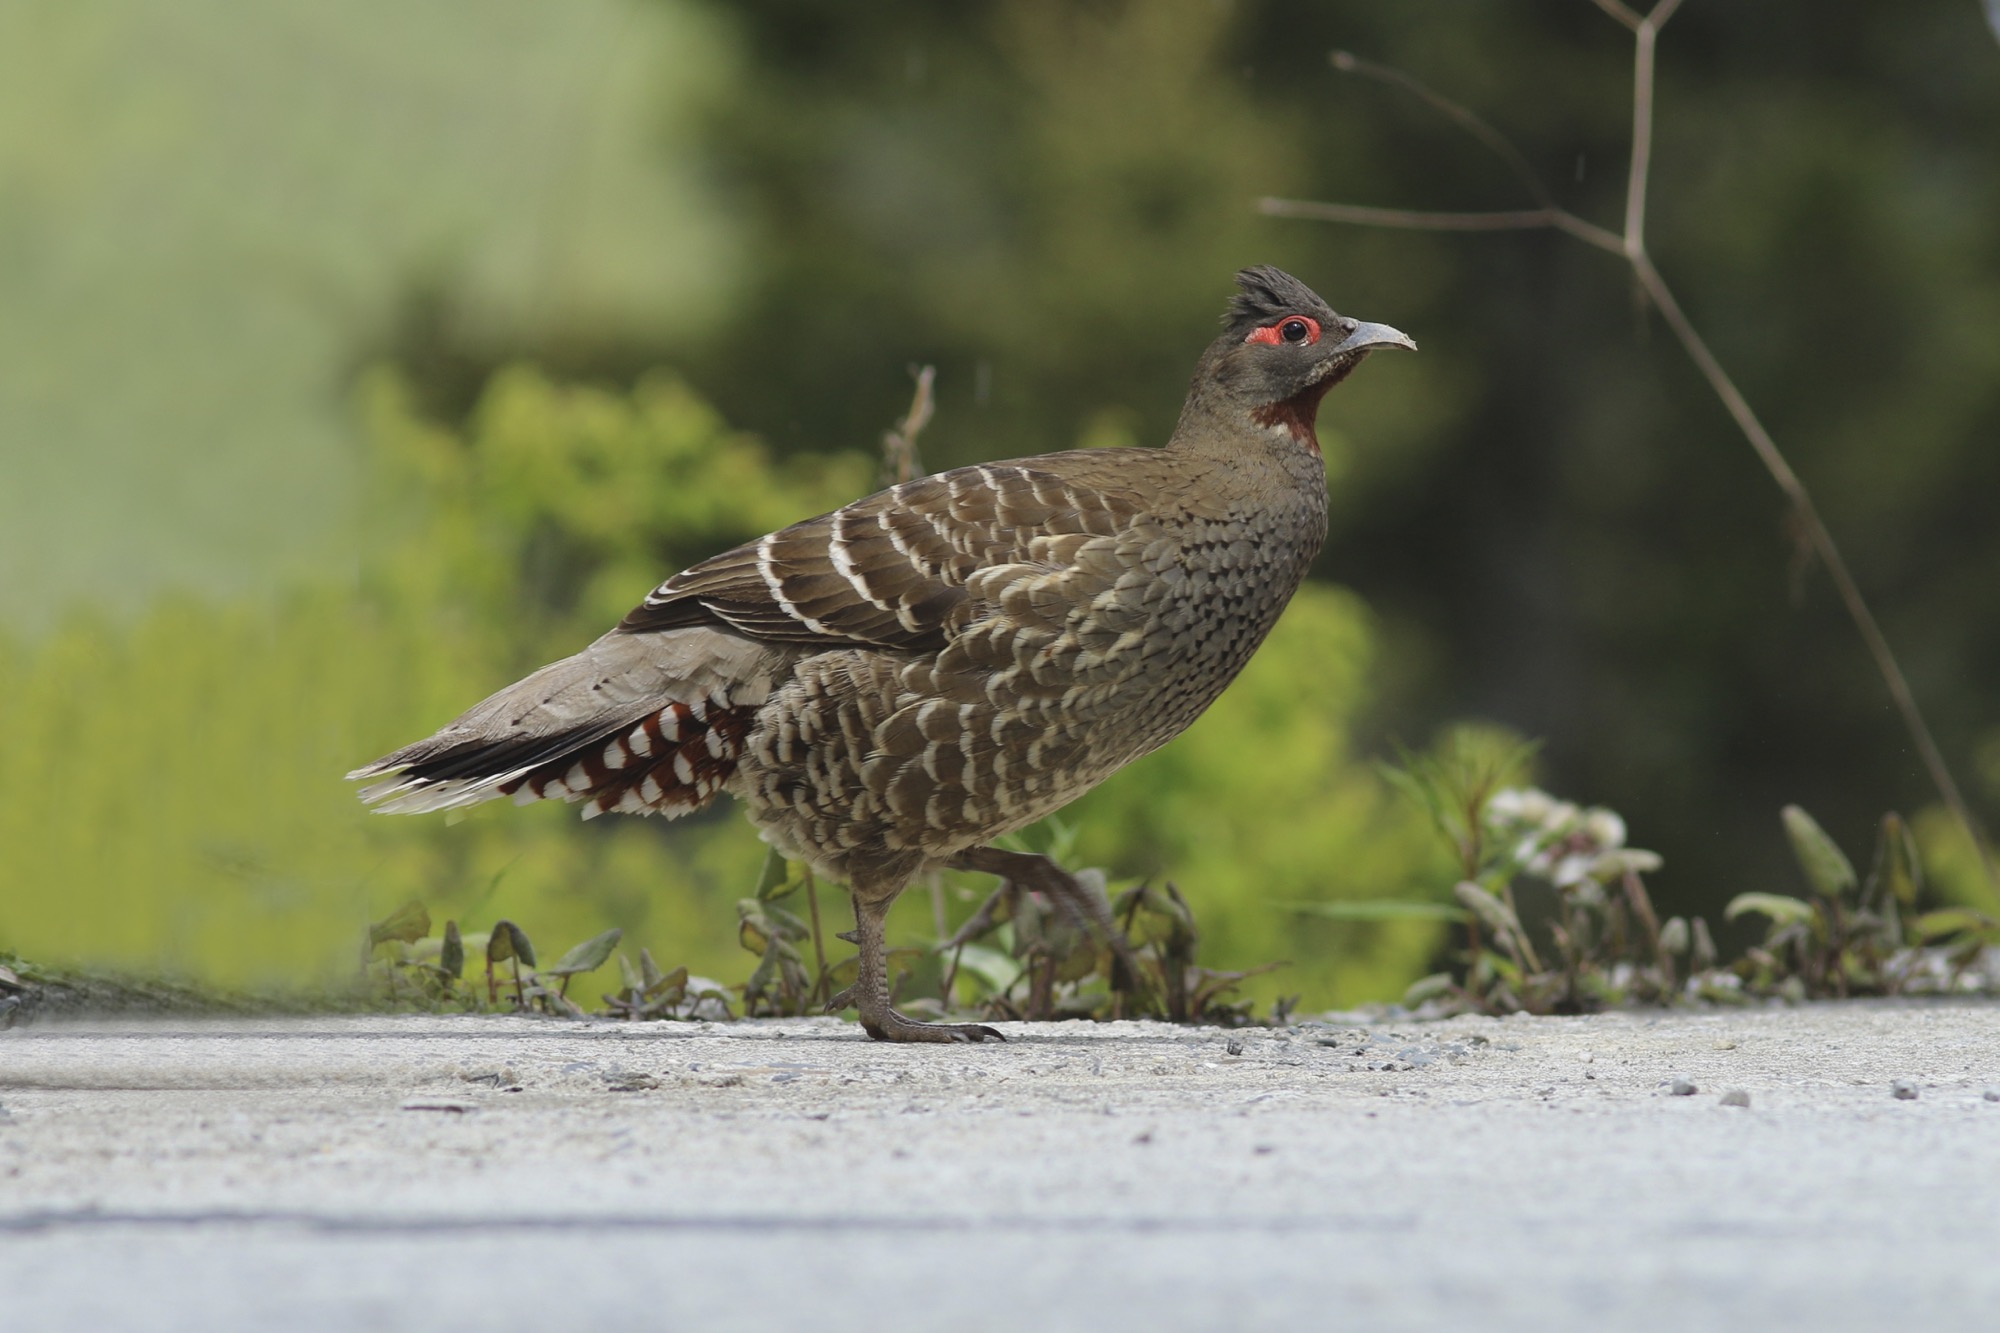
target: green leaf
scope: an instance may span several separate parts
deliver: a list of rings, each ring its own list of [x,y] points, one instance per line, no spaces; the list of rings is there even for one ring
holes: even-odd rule
[[[1364,899],[1281,903],[1275,905],[1285,910],[1336,920],[1355,921],[1372,921],[1414,919],[1465,922],[1473,919],[1469,912],[1448,904],[1418,900],[1392,899]]]
[[[1698,916],[1693,918],[1692,933],[1692,953],[1691,962],[1696,969],[1705,970],[1714,966],[1718,958],[1718,952],[1711,933],[1703,917]]]
[[[1924,874],[1915,838],[1907,823],[1895,812],[1884,814],[1879,835],[1873,884],[1892,901],[1904,907],[1913,906],[1924,884]]]
[[[382,920],[369,926],[370,947],[389,941],[412,943],[428,935],[430,928],[430,916],[423,904],[412,899]]]
[[[1852,892],[1858,884],[1856,873],[1848,858],[1816,822],[1800,806],[1787,805],[1780,814],[1797,859],[1814,889],[1825,898],[1837,900]]]
[[[562,956],[547,972],[557,976],[568,976],[588,973],[603,965],[610,958],[622,936],[622,928],[614,927],[575,946]]]
[[[764,915],[767,922],[783,939],[807,939],[811,933],[810,927],[803,919],[774,903],[766,902],[764,906]]]
[[[773,933],[769,930],[761,912],[743,912],[739,903],[739,943],[745,950],[761,957],[768,952]],[[743,900],[750,903],[755,900]]]
[[[1461,881],[1453,887],[1457,898],[1495,932],[1506,932],[1518,937],[1523,934],[1520,923],[1514,912],[1499,898],[1481,886],[1470,881]]]
[[[759,901],[767,901],[786,896],[795,891],[803,884],[803,868],[789,861],[774,848],[767,852],[754,895]]]
[[[1725,908],[1725,919],[1734,920],[1745,914],[1754,913],[1764,915],[1779,927],[1811,922],[1816,910],[1812,904],[1791,896],[1769,893],[1751,892],[1738,895]]]
[[[510,920],[501,919],[492,927],[487,941],[486,956],[489,964],[507,961],[515,956],[513,944],[514,936],[514,927]]]
[[[1691,944],[1691,930],[1686,919],[1677,916],[1669,919],[1661,928],[1659,936],[1659,943],[1662,950],[1669,954],[1678,956],[1687,952]]]
[[[1023,965],[1001,951],[969,942],[958,950],[961,972],[976,977],[996,994],[1003,994],[1019,980],[1025,970]]]
[[[766,995],[780,974],[780,961],[776,950],[771,950],[764,953],[758,965],[743,985],[743,993],[746,1001]]]
[[[506,926],[511,942],[512,954],[524,965],[531,968],[536,967],[536,954],[527,934],[518,924],[507,920]]]
[[[2000,924],[1980,913],[1967,908],[1946,908],[1923,914],[1916,919],[1914,927],[1919,937],[1928,942],[1963,934],[1976,936],[2000,928]]]

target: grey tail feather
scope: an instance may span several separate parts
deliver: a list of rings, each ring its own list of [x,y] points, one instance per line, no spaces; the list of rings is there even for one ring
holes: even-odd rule
[[[669,708],[755,707],[767,696],[772,678],[771,648],[734,633],[697,625],[641,634],[614,632],[496,692],[429,737],[402,748],[347,775],[366,784],[360,797],[383,813],[409,813],[466,807],[504,794],[532,773],[580,755]],[[585,793],[565,792],[573,800]]]
[[[587,748],[631,724],[631,719],[621,715],[555,735],[516,736],[497,738],[463,735],[454,727],[400,749],[345,776],[351,781],[368,781],[357,795],[381,814],[401,814],[465,808],[504,795],[503,788],[539,768]]]

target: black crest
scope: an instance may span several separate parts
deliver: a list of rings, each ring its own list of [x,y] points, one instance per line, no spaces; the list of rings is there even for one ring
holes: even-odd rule
[[[1240,291],[1232,300],[1222,320],[1225,328],[1266,323],[1290,312],[1332,312],[1323,299],[1295,277],[1277,268],[1267,265],[1247,268],[1237,273],[1236,278]]]

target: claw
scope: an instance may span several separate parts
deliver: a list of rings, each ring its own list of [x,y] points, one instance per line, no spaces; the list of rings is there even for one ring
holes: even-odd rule
[[[1006,1038],[993,1028],[978,1024],[919,1023],[891,1010],[885,1023],[872,1023],[864,1018],[862,1025],[868,1036],[878,1041],[973,1044],[989,1040],[1004,1043]]]

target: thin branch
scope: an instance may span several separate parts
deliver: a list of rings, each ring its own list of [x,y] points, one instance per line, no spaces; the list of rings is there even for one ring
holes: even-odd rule
[[[1617,0],[1593,0],[1593,2],[1608,15],[1629,29],[1636,31],[1642,21],[1639,15]]]
[[[1523,230],[1546,228],[1558,229],[1603,250],[1623,256],[1624,248],[1622,237],[1560,208],[1497,212],[1441,212],[1387,209],[1266,197],[1257,202],[1258,211],[1270,216],[1341,222],[1416,230],[1467,231]]]
[[[1823,564],[1878,670],[1933,783],[1976,850],[1989,881],[2000,887],[2000,871],[1992,845],[1949,770],[1895,655],[1803,482],[1688,318],[1652,262],[1645,245],[1644,228],[1651,163],[1656,37],[1683,0],[1661,0],[1642,18],[1618,0],[1593,0],[1596,6],[1632,31],[1635,39],[1631,160],[1622,236],[1590,223],[1558,206],[1517,148],[1477,115],[1433,91],[1412,75],[1340,52],[1332,53],[1335,68],[1404,89],[1453,120],[1502,158],[1543,207],[1505,212],[1427,212],[1270,198],[1258,201],[1257,209],[1267,215],[1416,230],[1475,231],[1555,228],[1626,260],[1638,281],[1791,505],[1805,537]]]
[[[936,371],[934,366],[911,367],[915,383],[912,401],[907,413],[883,438],[883,479],[885,485],[911,481],[925,475],[917,450],[918,437],[934,415],[933,389]]]
[[[1457,123],[1503,161],[1515,177],[1545,211],[1557,208],[1553,197],[1516,146],[1489,123],[1468,108],[1443,96],[1406,72],[1360,58],[1348,52],[1336,50],[1331,55],[1331,62],[1336,70],[1375,80],[1402,89]]]
[[[1663,0],[1662,4],[1635,28],[1632,129],[1624,237],[1627,256],[1635,258],[1644,253],[1644,225],[1652,143],[1652,121],[1657,24],[1654,19],[1663,11],[1670,11],[1676,0]]]
[[[1478,231],[1535,229],[1555,226],[1554,215],[1558,210],[1544,209],[1492,212],[1446,212],[1416,211],[1333,204],[1268,197],[1258,200],[1258,210],[1266,215],[1421,230]]]

